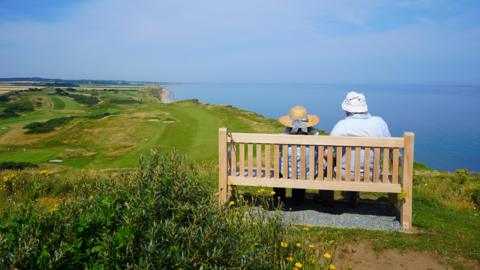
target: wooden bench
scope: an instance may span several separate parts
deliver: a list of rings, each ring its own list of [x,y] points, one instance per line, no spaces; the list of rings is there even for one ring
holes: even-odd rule
[[[308,189],[368,192],[388,192],[391,202],[397,202],[399,193],[401,194],[399,203],[400,221],[403,227],[407,230],[411,228],[412,208],[412,189],[414,145],[414,133],[406,132],[403,137],[394,138],[341,137],[274,134],[231,133],[225,128],[219,128],[219,201],[222,205],[229,200],[231,185]],[[297,148],[300,152],[300,163],[295,157],[291,161],[292,170],[289,176],[288,167],[280,164],[288,164],[288,155],[280,154],[287,152],[290,145],[291,156],[297,156]],[[355,165],[353,170],[342,170],[342,156],[344,157],[345,167],[350,168],[352,161]],[[372,168],[362,171],[360,161],[362,151],[364,155],[364,168]],[[307,168],[326,168],[318,170],[314,173],[307,173]],[[307,152],[316,153],[308,155]]]

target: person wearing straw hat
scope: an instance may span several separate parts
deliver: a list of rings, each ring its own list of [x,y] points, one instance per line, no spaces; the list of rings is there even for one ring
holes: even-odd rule
[[[319,123],[320,119],[318,116],[309,114],[304,106],[295,106],[290,109],[290,114],[279,118],[279,122],[285,127],[284,132],[285,134],[294,135],[318,135],[318,131],[314,126]],[[296,157],[292,157],[292,146],[288,146],[288,164],[283,164],[283,159],[282,157],[284,153],[280,152],[280,171],[283,171],[283,166],[288,166],[288,176],[283,175],[280,177],[291,178],[292,176],[292,158],[296,158],[298,164],[300,164],[300,147],[297,145]],[[305,189],[292,189],[292,196],[294,201],[299,202],[303,201],[305,197]],[[285,188],[274,188],[276,198],[284,199],[286,191]],[[310,173],[316,173],[315,168],[310,168],[307,164],[306,171],[307,178]],[[306,152],[306,159],[308,160],[311,153],[307,147]],[[300,169],[298,166],[294,172],[298,175],[300,174]]]
[[[347,94],[341,106],[346,114],[346,118],[338,122],[331,131],[330,136],[351,136],[374,137],[391,137],[391,135],[387,124],[381,117],[373,116],[368,112],[368,108],[365,96],[364,94],[351,91],[347,93]],[[345,194],[352,207],[356,207],[359,200],[359,192],[346,192]],[[346,169],[344,156],[342,159],[342,171],[349,170],[352,172],[351,176],[355,171],[355,162],[351,162],[351,167]],[[371,170],[374,168],[364,168],[364,150],[361,150],[361,167],[360,165],[362,174],[365,169]],[[373,153],[371,153],[371,166],[373,166]],[[355,151],[353,148],[351,155],[355,156]]]

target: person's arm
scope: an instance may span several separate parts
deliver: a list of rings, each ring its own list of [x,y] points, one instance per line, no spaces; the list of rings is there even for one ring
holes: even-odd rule
[[[387,123],[382,119],[381,118],[381,123],[382,133],[383,137],[391,137],[391,134],[388,127]]]

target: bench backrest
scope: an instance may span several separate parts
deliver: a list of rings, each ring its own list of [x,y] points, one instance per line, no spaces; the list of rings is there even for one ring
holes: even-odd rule
[[[319,136],[274,134],[234,133],[230,133],[222,127],[219,131],[219,187],[221,193],[223,184],[226,193],[227,185],[238,185],[313,189],[399,193],[404,193],[411,196],[411,189],[413,174],[413,156],[414,134],[409,132],[404,133],[404,137],[380,138]],[[290,174],[289,167],[281,164],[290,164]]]

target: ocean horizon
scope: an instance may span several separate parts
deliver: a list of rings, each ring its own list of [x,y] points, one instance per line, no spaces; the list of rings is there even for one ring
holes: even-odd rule
[[[392,136],[400,137],[404,132],[411,131],[415,133],[415,160],[435,169],[451,171],[461,168],[466,168],[472,171],[480,172],[480,122],[476,118],[480,113],[480,106],[476,105],[480,97],[480,85],[426,85],[404,84],[331,84],[309,83],[169,83],[163,85],[173,93],[176,100],[190,99],[194,98],[199,99],[201,103],[228,104],[243,109],[255,112],[269,118],[276,119],[289,113],[289,109],[298,104],[306,107],[310,113],[318,115],[321,119],[317,127],[329,133],[337,121],[343,119],[345,115],[341,108],[341,104],[347,92],[351,90],[364,93],[368,103],[370,113],[383,118],[388,124]]]

